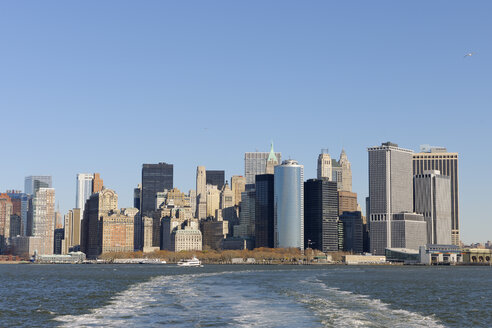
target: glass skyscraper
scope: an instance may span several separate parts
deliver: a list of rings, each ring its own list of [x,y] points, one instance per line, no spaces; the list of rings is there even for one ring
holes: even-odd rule
[[[274,231],[275,247],[280,248],[288,248],[293,247],[304,250],[304,188],[303,165],[299,165],[297,161],[293,160],[285,160],[282,164],[275,167],[274,172]]]
[[[142,183],[141,206],[140,210],[142,214],[156,210],[156,194],[165,190],[165,189],[170,190],[173,188],[173,164],[161,163],[156,164],[143,164],[142,173]]]
[[[94,174],[78,173],[76,179],[76,201],[75,208],[80,208],[82,213],[85,206],[85,202],[88,200],[92,193],[93,185]]]

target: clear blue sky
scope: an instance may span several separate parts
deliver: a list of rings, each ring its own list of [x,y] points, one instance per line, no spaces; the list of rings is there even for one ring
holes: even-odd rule
[[[3,141],[0,159],[0,190],[23,189],[24,176],[35,174],[52,175],[60,207],[63,212],[75,206],[75,175],[80,172],[100,172],[107,187],[116,190],[120,197],[120,207],[132,206],[132,191],[140,180],[142,163],[168,162],[174,164],[174,185],[184,191],[194,187],[196,165],[203,165],[211,169],[225,169],[227,177],[244,172],[243,155],[245,151],[268,151],[270,139],[275,141],[275,149],[305,165],[305,179],[315,177],[317,156],[321,148],[328,148],[336,158],[344,146],[353,167],[353,187],[362,205],[367,194],[367,148],[388,140],[417,151],[420,144],[442,145],[460,154],[460,199],[462,239],[466,242],[492,240],[492,221],[489,204],[492,184],[491,162],[492,46],[492,3],[488,1],[356,1],[352,2],[300,1],[1,1],[0,6],[0,129]],[[462,57],[469,52],[476,52],[471,58]]]

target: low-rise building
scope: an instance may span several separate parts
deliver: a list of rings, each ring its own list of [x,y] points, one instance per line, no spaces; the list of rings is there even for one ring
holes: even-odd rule
[[[428,244],[430,245],[421,246],[419,249],[419,256],[421,264],[432,265],[446,265],[460,263],[463,261],[462,252],[459,246],[453,245],[446,245]]]
[[[463,255],[463,263],[476,264],[492,264],[491,260],[492,258],[492,251],[491,249],[487,249],[467,248],[469,249],[464,249],[462,253]]]
[[[348,265],[366,265],[381,264],[385,264],[386,262],[386,257],[384,256],[368,255],[345,255],[344,258],[344,263]]]

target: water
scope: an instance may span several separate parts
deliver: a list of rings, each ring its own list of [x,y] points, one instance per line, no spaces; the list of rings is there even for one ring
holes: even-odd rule
[[[310,266],[242,266],[208,265],[202,268],[182,268],[170,265],[0,265],[0,327],[49,327],[53,326],[72,327],[122,327],[168,326],[173,327],[428,327],[490,327],[492,320],[492,267],[476,267]]]

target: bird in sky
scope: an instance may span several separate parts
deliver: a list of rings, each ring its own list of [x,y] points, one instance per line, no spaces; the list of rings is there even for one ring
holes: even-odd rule
[[[471,52],[466,54],[465,53],[464,58],[465,58],[473,56],[475,53]]]

